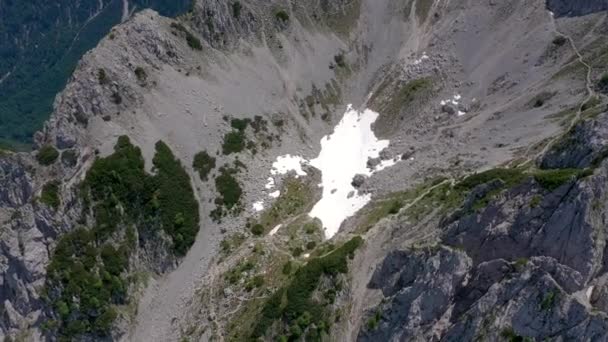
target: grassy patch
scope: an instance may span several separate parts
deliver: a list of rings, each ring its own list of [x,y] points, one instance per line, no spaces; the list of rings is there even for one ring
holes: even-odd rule
[[[556,292],[554,291],[550,291],[545,294],[541,303],[540,306],[543,311],[547,311],[551,309],[554,305],[556,297]]]
[[[281,194],[276,200],[271,207],[263,212],[258,223],[266,230],[272,229],[273,227],[291,217],[294,217],[307,211],[314,200],[314,191],[310,185],[299,178],[290,178],[285,180],[284,184],[281,190]]]
[[[193,168],[198,172],[200,177],[202,181],[207,181],[209,173],[216,167],[216,159],[207,153],[207,151],[201,151],[194,156],[193,163]]]
[[[236,233],[221,241],[220,245],[221,251],[222,254],[227,255],[229,254],[238,248],[246,239],[245,235],[240,233]]]
[[[58,208],[60,204],[59,191],[59,187],[60,183],[57,181],[50,181],[43,186],[40,198],[40,202],[45,204],[54,209]]]
[[[36,158],[39,163],[46,166],[53,164],[57,159],[59,156],[59,152],[51,145],[46,145],[42,146],[38,151]]]
[[[583,104],[581,107],[581,110],[584,111],[591,108],[598,106],[601,102],[601,99],[597,96],[593,96],[590,98],[585,102]]]
[[[388,79],[382,83],[370,100],[371,108],[385,116],[393,118],[399,115],[402,108],[406,107],[415,101],[417,97],[432,90],[433,81],[429,78],[420,78],[408,82],[404,84],[391,85],[392,80]]]
[[[583,170],[577,169],[554,169],[550,170],[539,170],[534,173],[534,178],[541,186],[547,190],[552,191],[556,189],[562,185],[567,183],[578,178],[582,171]]]
[[[368,331],[376,330],[379,324],[382,317],[382,313],[380,311],[376,311],[373,316],[369,318],[366,325]]]

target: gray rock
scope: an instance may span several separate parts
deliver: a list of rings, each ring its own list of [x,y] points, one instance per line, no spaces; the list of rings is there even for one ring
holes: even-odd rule
[[[450,115],[455,115],[458,109],[457,106],[454,105],[450,103],[447,103],[442,106],[442,111]]]
[[[357,188],[361,187],[364,183],[367,177],[365,175],[361,174],[358,174],[354,176],[352,181],[351,184],[353,187]]]

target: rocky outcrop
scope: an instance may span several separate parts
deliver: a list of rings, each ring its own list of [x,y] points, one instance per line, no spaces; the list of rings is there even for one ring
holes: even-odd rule
[[[470,192],[461,209],[442,221],[439,246],[392,251],[374,273],[368,285],[369,289],[381,289],[384,298],[379,306],[369,310],[358,336],[359,341],[396,340],[458,341],[514,339],[549,340],[603,340],[608,338],[608,291],[606,285],[608,260],[605,218],[608,189],[608,162],[603,161],[605,126],[608,118],[605,113],[595,119],[579,123],[572,131],[568,148],[554,147],[542,160],[559,167],[590,167],[583,177],[567,179],[559,185],[547,188],[532,177],[503,192],[481,209],[471,205],[502,185],[494,181],[480,185]]]
[[[608,119],[605,118],[608,114],[603,113],[595,120],[588,120],[582,121],[574,127],[563,137],[540,159],[539,164],[544,169],[567,168],[583,168],[591,166],[603,158],[607,151],[606,147],[608,144]]]
[[[574,1],[568,0],[547,0],[547,5],[548,9],[552,11],[555,15],[559,17],[564,16],[579,16],[586,15],[591,13],[603,11],[608,10],[608,0],[578,0]]]

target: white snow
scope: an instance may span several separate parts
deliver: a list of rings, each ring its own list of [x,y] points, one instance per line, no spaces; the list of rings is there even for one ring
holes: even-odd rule
[[[587,299],[590,299],[593,292],[594,286],[590,286],[586,291],[586,295]]]
[[[303,176],[307,174],[302,170],[302,165],[309,164],[322,172],[322,183],[318,185],[323,188],[322,198],[313,207],[308,216],[322,220],[326,238],[330,238],[336,234],[343,221],[354,214],[369,202],[371,198],[371,194],[359,194],[351,184],[353,177],[357,174],[369,175],[398,163],[396,159],[384,160],[372,171],[366,166],[369,158],[378,158],[381,151],[390,145],[388,140],[379,140],[372,131],[371,126],[380,114],[368,109],[360,111],[354,109],[349,104],[343,117],[334,129],[333,133],[321,139],[321,150],[317,158],[307,161],[299,156],[286,155],[278,157],[271,171],[272,175],[283,174],[294,170],[298,176]],[[277,191],[269,195],[276,198],[281,194]],[[279,229],[275,227],[271,234]]]
[[[269,177],[267,181],[267,184],[265,186],[266,189],[272,189],[275,185],[274,179],[273,177]]]
[[[456,94],[452,96],[452,98],[440,101],[440,105],[443,106],[449,103],[450,103],[455,106],[458,106],[462,97],[460,94]],[[462,116],[466,114],[466,112],[459,110],[457,112],[457,116]]]
[[[279,229],[280,229],[282,225],[280,224],[279,224],[273,228],[269,233],[270,236],[272,236],[277,233]]]
[[[361,112],[354,109],[349,105],[343,117],[336,127],[331,135],[321,138],[321,151],[318,157],[310,161],[311,165],[322,171],[322,177],[323,193],[320,201],[315,204],[309,215],[318,218],[322,221],[325,231],[325,237],[330,238],[336,234],[341,224],[346,218],[351,216],[369,202],[371,194],[358,194],[351,184],[352,178],[357,174],[371,175],[373,171],[368,169],[366,161],[370,158],[377,158],[380,152],[389,145],[389,140],[378,140],[371,128],[379,114],[368,109]],[[394,160],[389,160],[380,165],[377,170],[394,164]],[[349,197],[349,193],[354,191],[356,195]]]
[[[258,201],[254,203],[253,204],[253,209],[258,212],[264,210],[264,202],[262,201]]]
[[[270,173],[274,175],[281,174],[285,174],[290,171],[295,171],[297,176],[303,176],[307,175],[302,169],[302,164],[306,164],[307,162],[305,159],[299,156],[293,156],[288,154],[283,156],[279,156],[275,162],[273,163],[273,167]]]
[[[423,62],[424,60],[429,59],[429,56],[425,53],[427,52],[423,52],[422,56],[418,59],[415,60],[413,64],[416,65],[417,65]]]
[[[277,191],[270,193],[269,196],[273,198],[278,198],[280,195],[281,193],[278,189]]]
[[[310,257],[310,253],[306,253],[302,255],[304,259],[305,258],[309,258]]]

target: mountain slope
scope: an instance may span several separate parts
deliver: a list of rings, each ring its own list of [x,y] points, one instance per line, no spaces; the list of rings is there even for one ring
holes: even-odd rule
[[[83,54],[92,48],[106,35],[112,27],[128,17],[135,11],[144,8],[153,8],[168,16],[173,16],[183,13],[189,9],[190,2],[185,0],[175,1],[142,0],[130,1],[113,0],[80,2],[66,1],[16,1],[2,0],[0,4],[0,91],[0,140],[14,146],[31,143],[33,134],[39,129],[52,111],[52,106],[55,95],[64,87],[70,74]]]
[[[579,333],[570,323],[590,322],[582,331],[591,334],[595,324],[603,324],[580,293],[602,277],[602,209],[591,204],[603,200],[604,97],[602,87],[605,12],[577,18],[557,18],[549,13],[544,1],[319,1],[303,3],[245,1],[232,3],[198,0],[191,12],[175,20],[145,10],[117,27],[80,61],[66,88],[57,98],[53,115],[36,137],[35,153],[3,154],[0,200],[4,228],[0,236],[2,275],[2,335],[37,340],[64,338],[154,341],[307,337],[312,340],[444,339],[546,337]],[[379,112],[372,132],[390,144],[369,167],[389,161],[394,164],[357,182],[356,194],[369,194],[371,202],[349,219],[332,239],[326,241],[322,224],[307,215],[321,196],[322,171],[302,164],[302,172],[281,174],[276,163],[288,153],[311,161],[322,148],[321,139],[338,125],[348,106]],[[565,324],[556,331],[548,329],[550,320],[536,322],[537,330],[523,324],[538,313],[545,310]],[[493,320],[482,321],[488,302],[497,308]],[[99,281],[112,284],[112,293],[97,292]],[[578,227],[563,241],[565,226]],[[77,262],[61,263],[69,255]]]

